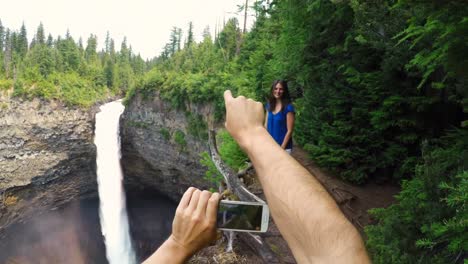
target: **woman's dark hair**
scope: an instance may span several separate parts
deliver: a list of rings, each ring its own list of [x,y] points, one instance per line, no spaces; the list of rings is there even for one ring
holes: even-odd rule
[[[285,80],[275,80],[272,85],[271,88],[269,96],[267,100],[268,100],[269,107],[269,111],[273,112],[275,110],[276,104],[276,99],[273,95],[273,91],[278,83],[281,84],[284,89],[284,91],[281,99],[282,105],[281,111],[283,111],[287,105],[291,103],[291,100],[287,83]]]

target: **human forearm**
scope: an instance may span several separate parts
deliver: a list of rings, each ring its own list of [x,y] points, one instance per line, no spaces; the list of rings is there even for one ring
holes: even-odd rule
[[[318,181],[292,157],[278,147],[268,135],[266,131],[259,130],[250,135],[250,140],[245,142],[244,148],[247,152],[253,163],[265,193],[274,220],[293,252],[299,263],[324,260],[318,256],[333,256],[336,261],[341,254],[346,254],[350,247],[358,248],[363,246],[359,235],[353,226],[345,218],[334,201]],[[345,239],[334,239],[344,234]]]
[[[233,98],[230,91],[226,91],[224,95],[226,107],[226,127],[232,136],[247,153],[252,161],[263,188],[274,220],[287,242],[299,263],[365,263],[369,261],[359,233],[343,215],[332,198],[317,180],[293,158],[279,146],[262,126],[263,116],[262,104],[241,96]],[[293,122],[289,122],[288,130],[293,127]]]
[[[177,208],[173,222],[172,229],[172,233],[168,239],[160,246],[154,254],[144,262],[145,264],[162,263],[176,264],[183,263],[195,253],[216,239],[216,216],[217,208],[220,197],[218,193],[211,193],[207,191],[201,191],[191,186],[184,194]]]
[[[181,264],[185,262],[189,258],[190,254],[189,254],[179,245],[171,237],[163,243],[154,254],[150,256],[143,264],[156,264],[160,263],[175,264]]]

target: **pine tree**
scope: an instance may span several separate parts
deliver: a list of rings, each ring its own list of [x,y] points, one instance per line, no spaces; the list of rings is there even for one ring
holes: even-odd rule
[[[116,61],[116,58],[115,43],[113,39],[110,39],[109,49],[109,53],[111,60],[113,60],[114,63]]]
[[[129,50],[127,44],[127,39],[128,38],[124,37],[123,42],[122,40],[120,51],[119,58],[120,62],[124,62],[128,63],[129,61]]]
[[[194,41],[193,30],[193,23],[191,22],[189,22],[189,26],[187,34],[187,38],[186,45],[188,47],[190,47]]]
[[[50,49],[53,45],[54,41],[52,36],[49,32],[49,35],[48,35],[46,44]]]
[[[209,26],[206,26],[203,31],[202,35],[203,39],[204,40],[209,38],[211,41],[212,37],[210,31],[210,30]]]
[[[9,29],[6,30],[5,38],[5,42],[4,63],[5,75],[7,79],[11,77],[11,67],[13,56],[13,49],[14,49],[13,45],[13,41],[11,37],[12,34],[11,34]]]
[[[85,49],[85,58],[88,63],[96,63],[98,59],[97,54],[97,36],[91,34],[88,39],[87,41],[87,45]]]
[[[218,47],[222,50],[225,55],[225,60],[228,60],[235,56],[239,54],[240,48],[240,30],[238,26],[238,20],[235,18],[231,18],[225,25],[223,29],[219,34],[217,41]]]
[[[65,71],[63,72],[72,71],[76,71],[79,66],[81,61],[81,57],[79,49],[76,43],[75,43],[68,30],[67,31],[66,38],[62,40],[60,36],[56,39],[56,48],[58,52],[58,57],[56,65],[58,71]]]
[[[172,32],[171,30],[169,45],[170,45],[169,50],[169,56],[172,56],[178,49],[179,38],[178,40],[179,33],[178,35],[179,30],[177,27],[173,27]]]
[[[85,51],[83,43],[83,40],[81,36],[78,41],[78,47],[80,55],[84,57],[85,55]]]
[[[26,27],[25,28],[24,22],[21,27],[20,32],[17,36],[16,50],[21,58],[23,58],[26,54],[28,50],[28,43]]]
[[[114,87],[116,83],[115,64],[113,60],[109,57],[107,57],[105,64],[104,72],[106,79],[106,83],[107,87],[112,88]]]
[[[0,53],[3,53],[4,52],[5,44],[5,34],[6,34],[4,26],[3,26],[0,18]]]
[[[110,43],[111,39],[110,38],[110,34],[108,30],[107,32],[105,42],[105,52],[108,53],[110,52]]]
[[[44,28],[42,22],[41,22],[38,27],[37,30],[35,37],[36,43],[42,45],[46,44],[45,43],[45,35]]]
[[[177,33],[177,51],[180,51],[181,49],[182,32],[182,29],[180,28],[178,28]]]

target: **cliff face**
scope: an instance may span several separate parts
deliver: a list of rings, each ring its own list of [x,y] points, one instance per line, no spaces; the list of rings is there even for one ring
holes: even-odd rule
[[[85,110],[67,107],[57,102],[49,102],[37,99],[30,101],[25,101],[2,96],[0,100],[0,239],[4,230],[12,223],[25,221],[34,214],[38,214],[45,210],[53,210],[77,198],[97,196],[97,187],[95,171],[96,150],[93,142],[95,110]]]
[[[206,169],[199,163],[201,153],[209,151],[207,139],[205,137],[206,127],[197,131],[196,127],[203,127],[204,122],[202,116],[209,116],[210,109],[202,106],[187,105],[185,111],[175,109],[167,102],[165,102],[156,94],[149,97],[152,99],[144,99],[140,94],[133,97],[126,108],[121,120],[122,156],[122,162],[127,189],[143,189],[147,188],[154,189],[174,200],[177,201],[189,186],[207,189],[211,186],[203,178]]]

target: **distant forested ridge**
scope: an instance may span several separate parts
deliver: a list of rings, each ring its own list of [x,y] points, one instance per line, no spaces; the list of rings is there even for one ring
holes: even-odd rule
[[[71,105],[88,106],[97,101],[113,95],[121,94],[133,87],[136,81],[147,69],[149,63],[144,61],[140,55],[135,55],[125,39],[120,45],[120,50],[116,51],[115,42],[108,34],[105,40],[105,48],[97,51],[98,41],[96,35],[90,35],[85,44],[82,39],[74,40],[68,30],[64,37],[60,36],[55,38],[50,34],[46,35],[46,30],[42,22],[34,34],[28,34],[24,23],[19,31],[14,31],[3,25],[0,19],[0,90],[11,90],[14,86],[13,95],[29,98],[38,97],[49,99],[58,99]]]
[[[358,184],[370,181],[399,183],[403,187],[396,204],[386,209],[373,209],[376,224],[366,228],[368,249],[375,263],[463,263],[468,251],[468,171],[468,6],[465,1],[441,1],[383,0],[369,1],[291,0],[249,2],[248,19],[256,18],[250,31],[243,30],[235,18],[229,19],[212,37],[206,29],[202,42],[194,42],[192,24],[186,33],[174,27],[169,41],[161,55],[146,63],[127,50],[112,54],[112,49],[100,52],[86,49],[68,38],[46,41],[39,47],[16,46],[14,53],[4,43],[14,43],[2,36],[2,86],[14,83],[15,93],[22,94],[22,89],[31,89],[37,77],[45,83],[57,84],[60,80],[74,77],[111,91],[125,90],[129,100],[136,92],[150,98],[156,91],[175,107],[183,110],[187,102],[214,104],[217,119],[223,118],[222,92],[228,88],[238,93],[264,102],[273,79],[288,79],[297,113],[294,141],[310,153],[311,158],[321,166],[331,170],[344,180]],[[44,59],[34,59],[42,53],[34,49],[55,53],[50,64]],[[20,42],[21,31],[15,34],[16,43]],[[73,52],[63,52],[71,45]]]

